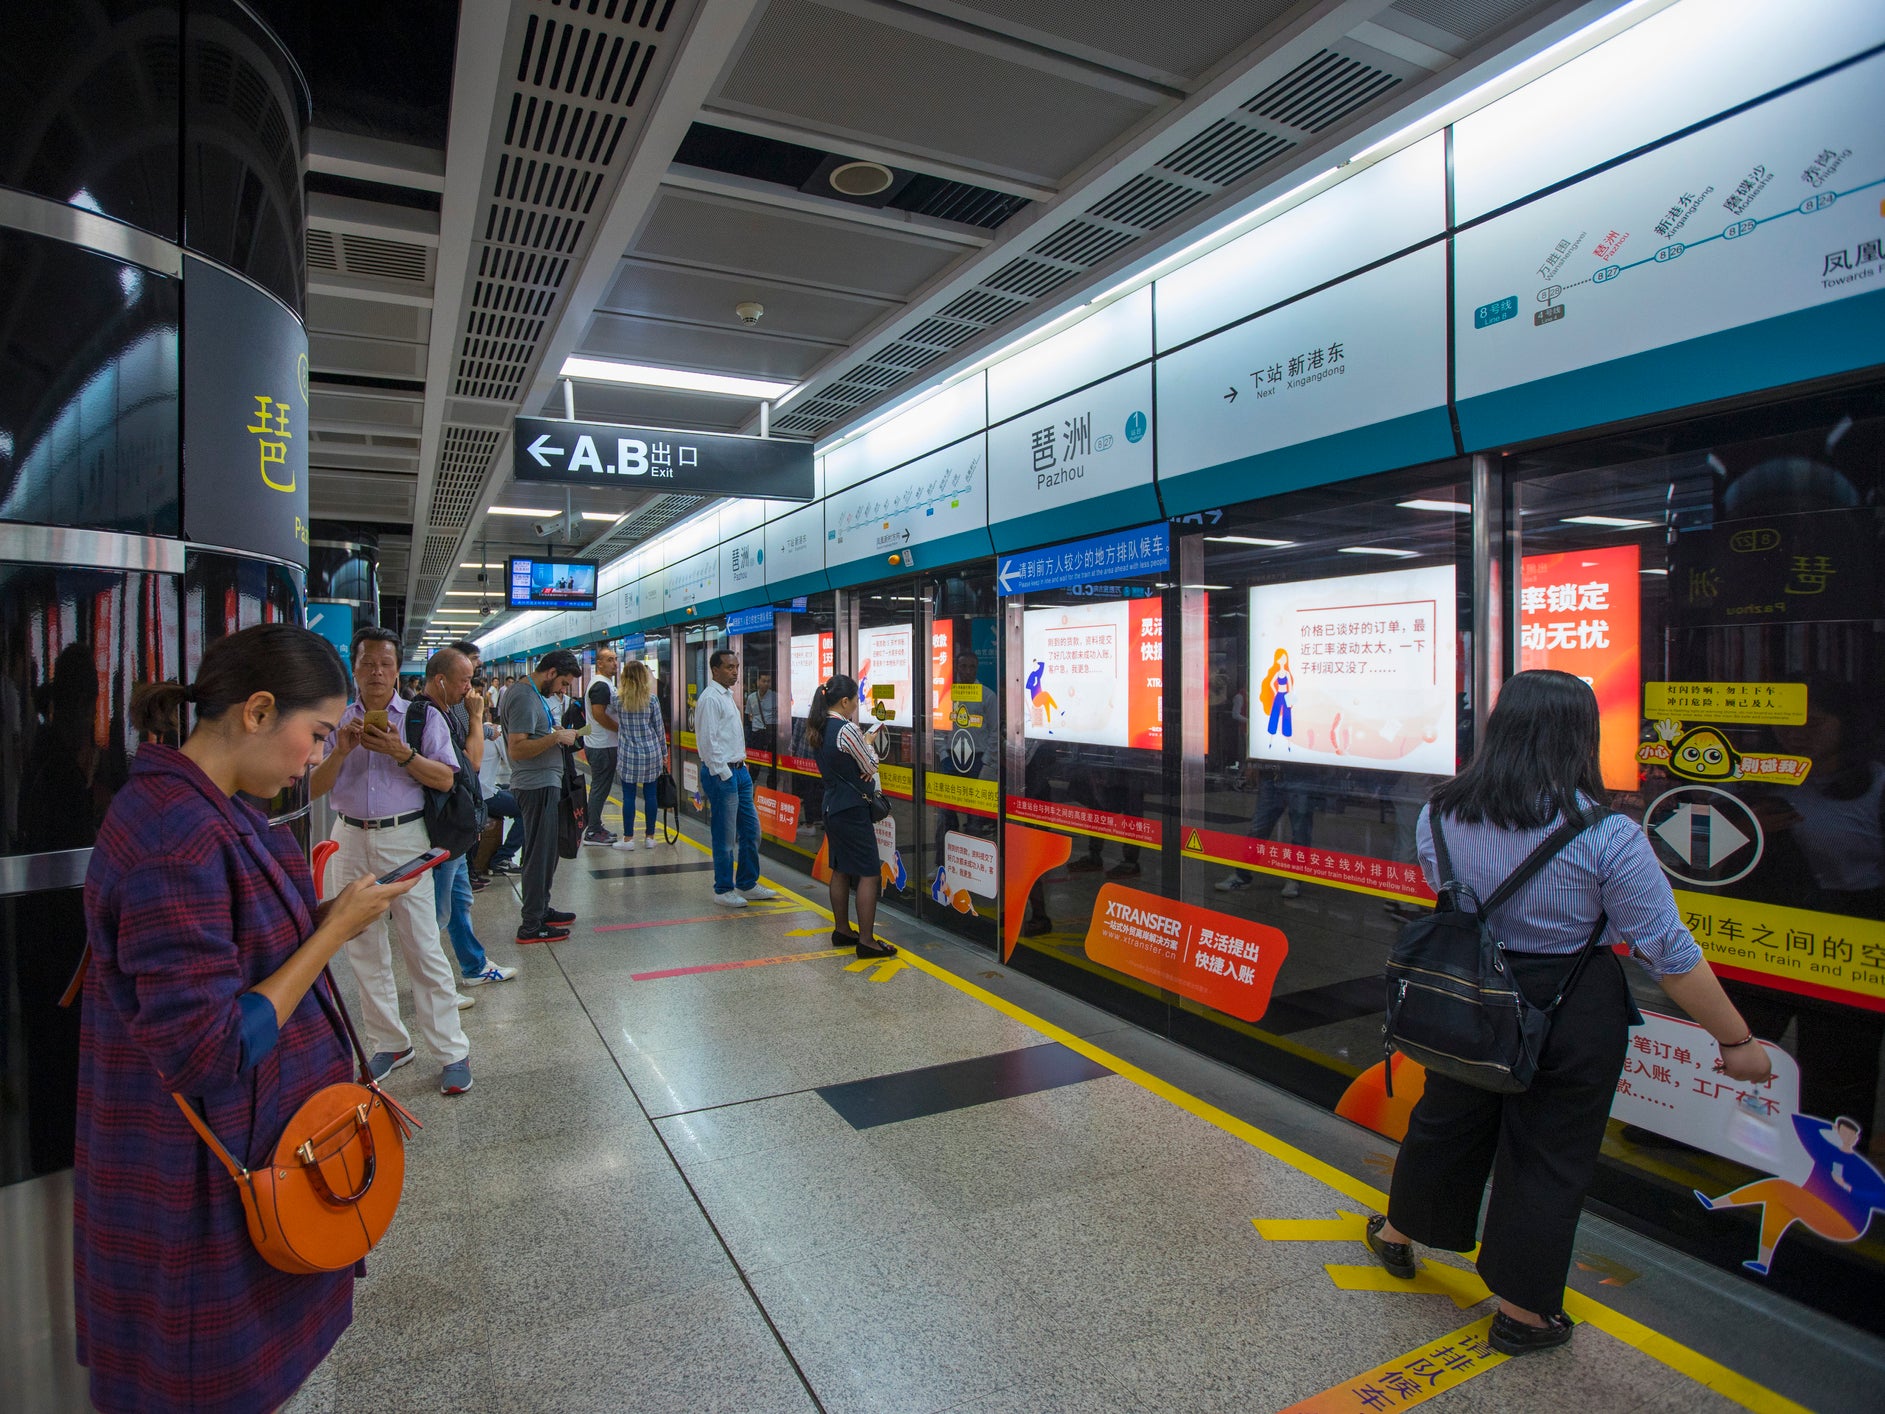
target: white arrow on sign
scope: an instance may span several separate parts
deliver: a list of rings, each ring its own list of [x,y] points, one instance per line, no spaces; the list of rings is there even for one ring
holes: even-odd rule
[[[1675,853],[1692,867],[1711,869],[1752,841],[1713,806],[1687,803],[1678,806],[1670,818],[1654,827],[1654,831]],[[1699,816],[1704,822],[1704,840],[1699,847],[1694,836],[1694,821]],[[1697,857],[1704,852],[1707,858]]]
[[[565,449],[558,447],[545,447],[552,434],[542,433],[525,450],[542,466],[549,467],[551,463],[546,453],[560,457],[565,455]]]
[[[1001,592],[1006,593],[1010,591],[1013,579],[1018,577],[1019,573],[1016,569],[1013,561],[1007,561],[1000,564],[998,571],[998,585]]]

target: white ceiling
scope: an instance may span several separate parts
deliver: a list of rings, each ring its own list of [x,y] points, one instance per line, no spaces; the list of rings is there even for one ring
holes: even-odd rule
[[[309,204],[314,516],[411,528],[413,552],[382,590],[407,596],[409,643],[448,590],[476,587],[462,564],[542,547],[521,520],[486,514],[493,504],[561,505],[562,491],[510,484],[508,424],[520,412],[562,415],[556,372],[570,353],[801,383],[773,418],[776,435],[819,436],[856,421],[887,399],[1111,284],[1120,272],[1314,169],[1612,6],[1584,0],[1163,0],[627,0],[463,0],[446,151],[317,131],[313,170],[438,195],[440,211],[316,193]],[[775,181],[675,161],[695,122],[914,173],[934,195],[915,210],[866,207]],[[578,418],[754,432],[754,401],[585,383],[574,390]],[[584,554],[608,559],[697,508],[698,499],[581,490],[574,505],[629,518],[588,527]],[[974,216],[1006,195],[1026,201],[992,230]],[[734,316],[742,300],[766,307],[756,327]]]

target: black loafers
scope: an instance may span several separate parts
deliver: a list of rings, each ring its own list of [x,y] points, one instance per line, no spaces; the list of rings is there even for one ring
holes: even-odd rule
[[[1489,1343],[1501,1354],[1514,1357],[1561,1347],[1569,1342],[1575,1329],[1574,1323],[1562,1312],[1547,1317],[1545,1326],[1534,1326],[1515,1320],[1500,1312],[1494,1318],[1489,1334]]]
[[[880,938],[874,938],[868,941],[860,938],[856,945],[856,955],[861,958],[887,958],[895,955],[898,950],[894,944]]]
[[[1366,1228],[1366,1244],[1393,1276],[1403,1280],[1412,1280],[1417,1274],[1411,1243],[1393,1243],[1381,1239],[1379,1234],[1387,1221],[1386,1216],[1376,1215],[1368,1220]]]

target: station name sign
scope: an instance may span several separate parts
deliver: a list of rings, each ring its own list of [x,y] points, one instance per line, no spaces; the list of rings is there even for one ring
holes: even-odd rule
[[[668,429],[519,417],[514,420],[513,475],[517,481],[608,486],[697,495],[733,495],[809,503],[815,496],[812,443]]]

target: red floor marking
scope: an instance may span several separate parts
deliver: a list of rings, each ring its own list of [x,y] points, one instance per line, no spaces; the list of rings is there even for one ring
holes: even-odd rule
[[[850,954],[853,949],[825,949],[811,952],[756,959],[734,961],[631,974],[631,979],[636,982],[719,971],[835,957]]]
[[[637,922],[598,926],[590,931],[600,933],[685,924],[717,922],[741,917],[770,916],[783,913],[804,911],[796,908],[778,909],[760,909],[756,911],[725,910],[716,914],[693,917],[649,920]]]

